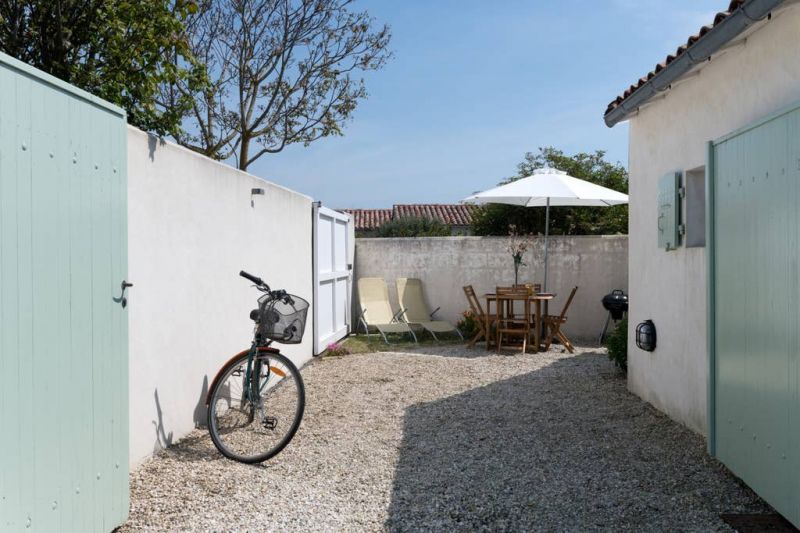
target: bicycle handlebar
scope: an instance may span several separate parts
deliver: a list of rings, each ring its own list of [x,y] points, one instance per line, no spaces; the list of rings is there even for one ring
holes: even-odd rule
[[[293,304],[293,301],[285,290],[278,290],[274,291],[270,289],[269,285],[265,283],[262,279],[247,272],[242,270],[239,274],[242,277],[252,282],[261,290],[269,294],[271,298],[283,300],[287,303]]]
[[[256,276],[250,274],[242,270],[239,274],[242,277],[251,281],[257,285],[260,286],[264,286],[265,284],[262,279]]]
[[[243,278],[247,279],[257,285],[261,290],[270,294],[273,299],[283,300],[286,303],[290,305],[294,305],[294,301],[288,293],[284,290],[278,290],[274,291],[260,278],[242,270],[239,274]]]

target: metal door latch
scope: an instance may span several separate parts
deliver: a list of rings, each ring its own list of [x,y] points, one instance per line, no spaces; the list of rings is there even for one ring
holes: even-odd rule
[[[127,298],[125,297],[125,293],[126,289],[134,285],[124,280],[121,283],[121,295],[117,298],[113,298],[113,302],[120,303],[124,309],[127,305]]]

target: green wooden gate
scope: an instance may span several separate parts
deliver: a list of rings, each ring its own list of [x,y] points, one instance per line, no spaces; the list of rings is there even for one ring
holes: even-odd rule
[[[709,448],[714,454],[775,508],[795,524],[800,526],[800,389],[798,385],[800,367],[799,322],[800,290],[798,279],[800,208],[800,110],[794,108],[776,114],[710,144],[707,170],[710,204],[709,295],[710,327]]]
[[[109,531],[126,520],[128,509],[128,398],[127,311],[114,300],[127,273],[126,124],[124,111],[0,53],[0,531]]]

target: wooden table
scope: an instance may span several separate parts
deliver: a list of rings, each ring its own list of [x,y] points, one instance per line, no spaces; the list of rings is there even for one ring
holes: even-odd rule
[[[491,322],[497,315],[502,313],[506,302],[521,301],[527,300],[533,303],[535,308],[535,345],[534,352],[538,352],[541,341],[542,325],[541,306],[542,302],[547,302],[553,299],[556,295],[553,293],[538,293],[525,296],[521,295],[498,295],[494,293],[487,293],[483,295],[486,300],[486,345],[488,351],[492,335],[491,332]],[[495,314],[491,314],[491,304],[494,301],[496,305]]]

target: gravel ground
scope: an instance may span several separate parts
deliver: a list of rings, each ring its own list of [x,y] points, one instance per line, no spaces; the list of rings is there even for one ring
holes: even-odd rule
[[[556,353],[499,356],[461,346],[442,346],[409,353],[380,353],[319,359],[303,370],[308,395],[305,417],[296,438],[277,458],[255,468],[222,459],[201,429],[146,462],[131,475],[131,516],[121,531],[156,530],[270,531],[275,530],[355,531],[396,530],[542,530],[728,531],[718,515],[722,512],[769,512],[769,508],[704,451],[704,440],[628,393],[623,379],[602,352],[582,349],[575,355]]]

